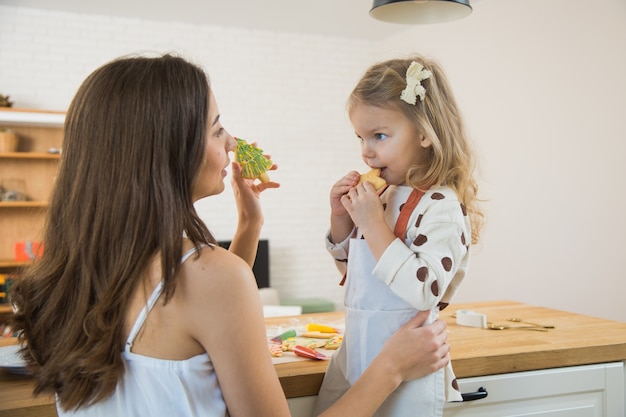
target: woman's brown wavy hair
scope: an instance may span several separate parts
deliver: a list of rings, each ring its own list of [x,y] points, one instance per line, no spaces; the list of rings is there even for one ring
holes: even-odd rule
[[[407,174],[406,183],[421,190],[446,184],[455,191],[470,216],[472,229],[472,243],[478,243],[484,216],[479,206],[477,197],[478,187],[474,174],[476,161],[463,119],[443,69],[437,62],[417,55],[404,59],[394,59],[375,64],[369,68],[354,88],[349,98],[347,107],[349,114],[358,104],[398,110],[422,132],[431,139],[430,155],[427,166],[413,166]],[[420,82],[426,90],[425,100],[421,101],[418,96],[415,106],[399,99],[407,84],[406,71],[414,60],[433,73],[429,78]]]
[[[184,235],[197,245],[216,241],[194,210],[191,191],[204,155],[210,90],[209,81],[203,70],[179,57],[165,55],[158,57],[124,57],[107,64],[92,72],[80,87],[67,112],[61,161],[48,211],[44,234],[45,250],[41,259],[26,269],[12,289],[12,302],[16,309],[13,322],[21,341],[26,343],[23,354],[35,379],[35,393],[55,393],[63,409],[72,410],[104,399],[112,394],[124,370],[121,354],[124,348],[124,324],[131,297],[142,280],[142,275],[155,256],[160,256],[166,303],[174,293],[176,273],[179,269]]]

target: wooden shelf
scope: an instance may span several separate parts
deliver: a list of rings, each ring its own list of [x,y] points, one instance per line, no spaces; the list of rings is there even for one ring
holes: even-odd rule
[[[10,305],[8,304],[0,304],[0,314],[7,314],[12,313],[12,309]]]
[[[62,127],[65,120],[65,112],[55,111],[46,111],[30,109],[0,108],[0,124],[23,125],[31,126],[58,127]]]
[[[56,151],[62,149],[65,117],[65,112],[30,109],[0,108],[0,127],[11,130],[19,137],[16,152],[0,152],[0,185],[5,189],[19,191],[25,195],[27,201],[0,201],[0,272],[5,273],[19,273],[20,268],[29,263],[13,261],[16,242],[41,242],[50,197],[56,178],[61,157]]]
[[[44,208],[48,207],[48,201],[13,201],[11,202],[0,202],[0,208]]]
[[[34,152],[0,152],[0,158],[9,159],[59,159],[61,154],[56,153]]]
[[[26,265],[30,263],[30,261],[18,261],[11,259],[0,259],[0,269],[14,268],[18,268]]]

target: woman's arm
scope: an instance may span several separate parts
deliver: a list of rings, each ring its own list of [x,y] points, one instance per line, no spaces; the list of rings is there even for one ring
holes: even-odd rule
[[[239,258],[220,248],[212,251],[203,251],[200,259],[194,263],[192,283],[186,304],[186,325],[190,333],[207,351],[214,365],[223,395],[231,416],[283,417],[289,415],[289,409],[269,354],[262,310],[256,287],[249,267]],[[449,362],[447,339],[444,322],[439,320],[428,326],[421,327],[429,312],[422,312],[399,329],[385,344],[382,350],[354,386],[339,400],[321,415],[327,417],[347,415],[357,417],[371,416],[387,397],[404,381],[427,375],[444,366]]]
[[[288,406],[271,360],[262,309],[258,292],[251,270],[240,258],[221,248],[211,251],[204,251],[200,259],[193,264],[196,272],[195,289],[188,299],[188,327],[192,337],[200,343],[209,355],[215,369],[222,393],[231,417],[243,416],[274,417],[290,416]]]
[[[238,211],[238,221],[237,228],[232,240],[229,250],[244,259],[251,268],[255,261],[259,238],[264,219],[259,199],[260,193],[269,188],[278,188],[279,184],[275,182],[261,183],[255,183],[254,180],[243,179],[241,167],[238,163],[232,163],[232,184]],[[270,169],[276,169],[275,165]]]
[[[394,390],[403,382],[428,375],[445,366],[449,363],[449,346],[447,342],[447,334],[445,322],[438,320],[429,325],[421,327],[429,315],[429,311],[422,311],[398,330],[385,344],[381,352],[352,387],[336,402],[324,412],[319,417],[347,416],[358,417],[371,416]]]

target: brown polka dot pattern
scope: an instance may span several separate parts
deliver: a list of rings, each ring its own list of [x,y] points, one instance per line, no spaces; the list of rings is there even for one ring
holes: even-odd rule
[[[466,240],[465,235],[463,232],[461,235],[461,242],[465,247],[466,245]]]
[[[464,216],[467,216],[467,210],[464,204],[460,203],[462,204],[460,204],[462,212]]]
[[[441,200],[445,199],[445,197],[442,193],[436,192],[431,195],[431,199],[436,200]]]
[[[437,281],[434,281],[431,286],[431,291],[435,297],[439,295],[439,290]]]
[[[423,214],[420,214],[417,219],[415,225],[415,227],[419,227],[423,217]]]
[[[450,272],[452,268],[452,259],[448,257],[444,257],[441,261],[443,267],[446,272]]]
[[[451,384],[454,389],[458,391],[459,389],[458,383],[456,377],[452,382],[452,384]]]
[[[417,278],[420,282],[425,282],[428,276],[428,268],[424,266],[423,266],[418,269],[416,274]]]
[[[438,307],[440,311],[446,309],[444,308],[448,307],[449,303],[443,302],[439,302],[437,307]]]
[[[416,246],[420,246],[426,243],[428,239],[427,238],[425,235],[419,234],[415,239],[413,243]]]

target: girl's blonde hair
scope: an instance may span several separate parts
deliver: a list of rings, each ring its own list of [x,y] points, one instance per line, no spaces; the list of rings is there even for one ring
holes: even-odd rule
[[[484,216],[479,206],[477,196],[478,186],[473,174],[476,163],[474,153],[460,112],[446,76],[440,65],[433,61],[418,55],[403,59],[394,59],[378,63],[369,68],[353,90],[348,101],[348,109],[349,113],[359,104],[400,110],[426,137],[431,139],[430,155],[427,166],[413,166],[407,174],[406,182],[415,188],[424,190],[430,188],[445,185],[453,189],[466,209],[470,217],[472,229],[472,243],[478,242]],[[426,91],[424,100],[417,99],[415,105],[409,104],[400,99],[401,94],[407,85],[406,72],[412,62],[417,62],[433,74],[421,82]]]

